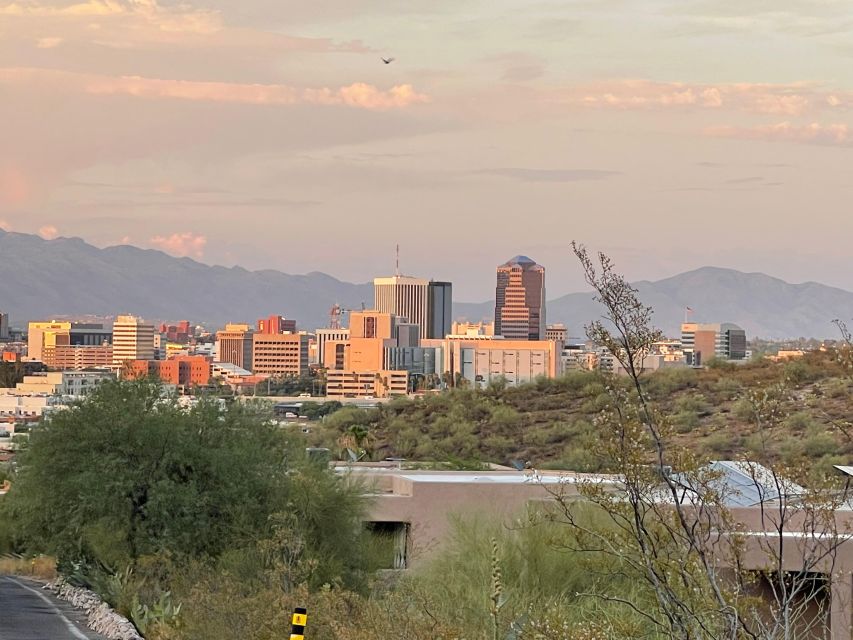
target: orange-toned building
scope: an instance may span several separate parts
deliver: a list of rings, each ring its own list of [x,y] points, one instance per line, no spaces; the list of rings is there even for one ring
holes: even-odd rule
[[[495,319],[494,331],[496,335],[515,340],[542,340],[546,338],[546,324],[545,269],[527,256],[520,255],[497,267]]]
[[[48,346],[42,347],[42,361],[48,368],[60,370],[80,370],[91,368],[110,367],[113,363],[113,347],[109,344],[98,346],[64,345]]]
[[[264,334],[274,334],[295,333],[297,329],[295,320],[286,318],[278,315],[272,315],[267,318],[257,320],[257,333]]]
[[[209,384],[211,372],[211,360],[205,356],[179,356],[172,359],[163,361],[149,360],[137,360],[129,362],[122,375],[127,378],[156,377],[165,383],[183,387],[200,386],[205,386]]]
[[[254,333],[252,337],[252,371],[257,374],[296,376],[302,376],[308,373],[309,361],[308,350],[310,337],[306,334],[292,333],[277,334],[267,333]]]

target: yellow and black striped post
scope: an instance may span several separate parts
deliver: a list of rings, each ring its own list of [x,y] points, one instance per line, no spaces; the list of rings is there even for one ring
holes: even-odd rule
[[[304,640],[305,628],[307,624],[307,609],[302,607],[295,607],[292,619],[292,626],[290,640]]]

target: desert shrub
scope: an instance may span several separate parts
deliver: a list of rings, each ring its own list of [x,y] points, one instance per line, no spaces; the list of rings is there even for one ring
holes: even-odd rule
[[[685,409],[678,412],[672,417],[673,423],[679,433],[688,433],[698,426],[700,421],[697,412],[693,410]]]

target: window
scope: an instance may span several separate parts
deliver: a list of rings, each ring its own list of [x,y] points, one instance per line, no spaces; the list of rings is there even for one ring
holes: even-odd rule
[[[370,535],[370,548],[367,552],[373,555],[378,567],[385,569],[405,569],[407,565],[407,554],[410,523],[400,522],[368,522],[365,526]]]

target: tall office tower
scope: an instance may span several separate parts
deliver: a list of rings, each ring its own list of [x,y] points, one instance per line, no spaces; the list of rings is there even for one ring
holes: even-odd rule
[[[448,282],[435,282],[424,279],[397,275],[390,277],[374,279],[374,308],[383,313],[393,314],[420,326],[420,335],[421,339],[442,338],[451,330],[452,310],[452,284]]]
[[[123,315],[117,317],[113,327],[113,366],[121,366],[128,361],[137,360],[153,360],[155,352],[154,343],[154,325],[145,323],[141,318],[129,315]]]
[[[268,335],[291,333],[296,333],[296,320],[288,319],[282,316],[274,315],[267,318],[257,320],[257,333]]]
[[[544,340],[546,333],[545,314],[545,269],[526,256],[520,255],[497,267],[496,305],[495,310],[495,334],[508,339],[525,340]]]
[[[426,338],[435,339],[442,339],[452,331],[452,284],[448,282],[442,282],[430,281],[428,289],[428,325]]]
[[[252,371],[253,336],[254,332],[247,324],[226,324],[225,329],[216,333],[217,354],[217,362],[230,363],[248,371]]]
[[[6,340],[10,338],[9,329],[9,318],[8,314],[0,312],[0,340]]]

